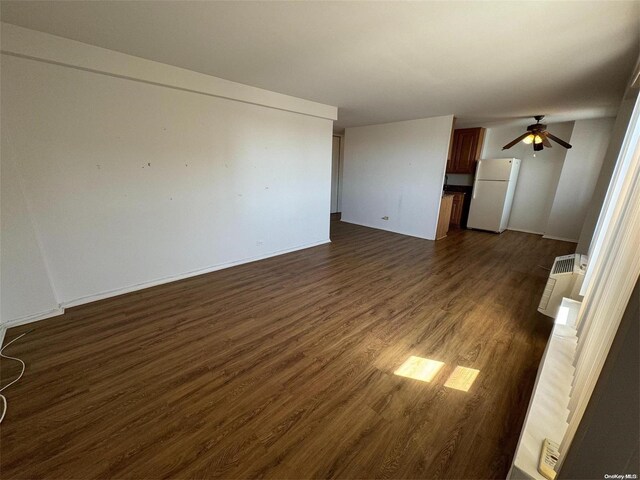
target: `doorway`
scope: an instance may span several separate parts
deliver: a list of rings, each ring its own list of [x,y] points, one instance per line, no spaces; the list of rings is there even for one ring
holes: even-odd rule
[[[342,165],[341,158],[342,137],[338,135],[333,135],[332,152],[331,190],[331,206],[330,212],[333,214],[341,212],[341,169]]]

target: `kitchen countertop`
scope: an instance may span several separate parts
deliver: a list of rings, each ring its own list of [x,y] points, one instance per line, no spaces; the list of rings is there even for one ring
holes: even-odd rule
[[[445,185],[443,188],[443,192],[456,192],[469,193],[471,192],[473,188],[472,186],[456,185]]]
[[[462,209],[462,213],[460,221],[460,225],[462,228],[466,228],[472,195],[473,190],[473,186],[469,185],[443,185],[443,197],[445,195],[462,194],[462,202],[463,204]]]

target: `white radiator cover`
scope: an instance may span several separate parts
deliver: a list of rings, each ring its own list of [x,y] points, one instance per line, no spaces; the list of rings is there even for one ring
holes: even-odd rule
[[[563,296],[575,300],[581,299],[579,293],[583,282],[586,269],[587,257],[579,254],[568,255],[556,257],[541,299],[539,304],[538,311],[552,318],[556,318]]]

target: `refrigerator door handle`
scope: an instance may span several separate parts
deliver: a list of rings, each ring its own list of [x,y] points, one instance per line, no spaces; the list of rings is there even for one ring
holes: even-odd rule
[[[474,180],[473,187],[472,195],[472,199],[476,199],[477,186],[481,165],[482,160],[478,160],[477,163]]]

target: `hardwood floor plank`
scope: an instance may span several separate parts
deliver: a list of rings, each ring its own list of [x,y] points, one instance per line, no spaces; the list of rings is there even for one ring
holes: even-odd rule
[[[6,391],[10,408],[0,428],[0,474],[5,478],[495,478],[507,473],[551,322],[535,310],[548,273],[537,265],[550,266],[555,256],[570,253],[575,245],[508,230],[501,235],[465,230],[452,231],[446,239],[434,242],[332,221],[332,243],[68,309],[65,315],[8,330],[7,341],[26,331],[33,330],[5,352],[24,359],[28,368],[20,382]],[[394,375],[394,371],[412,354],[446,363],[430,383]],[[467,393],[443,386],[457,365],[480,371]],[[18,372],[15,364],[0,361],[0,377],[4,384]]]

